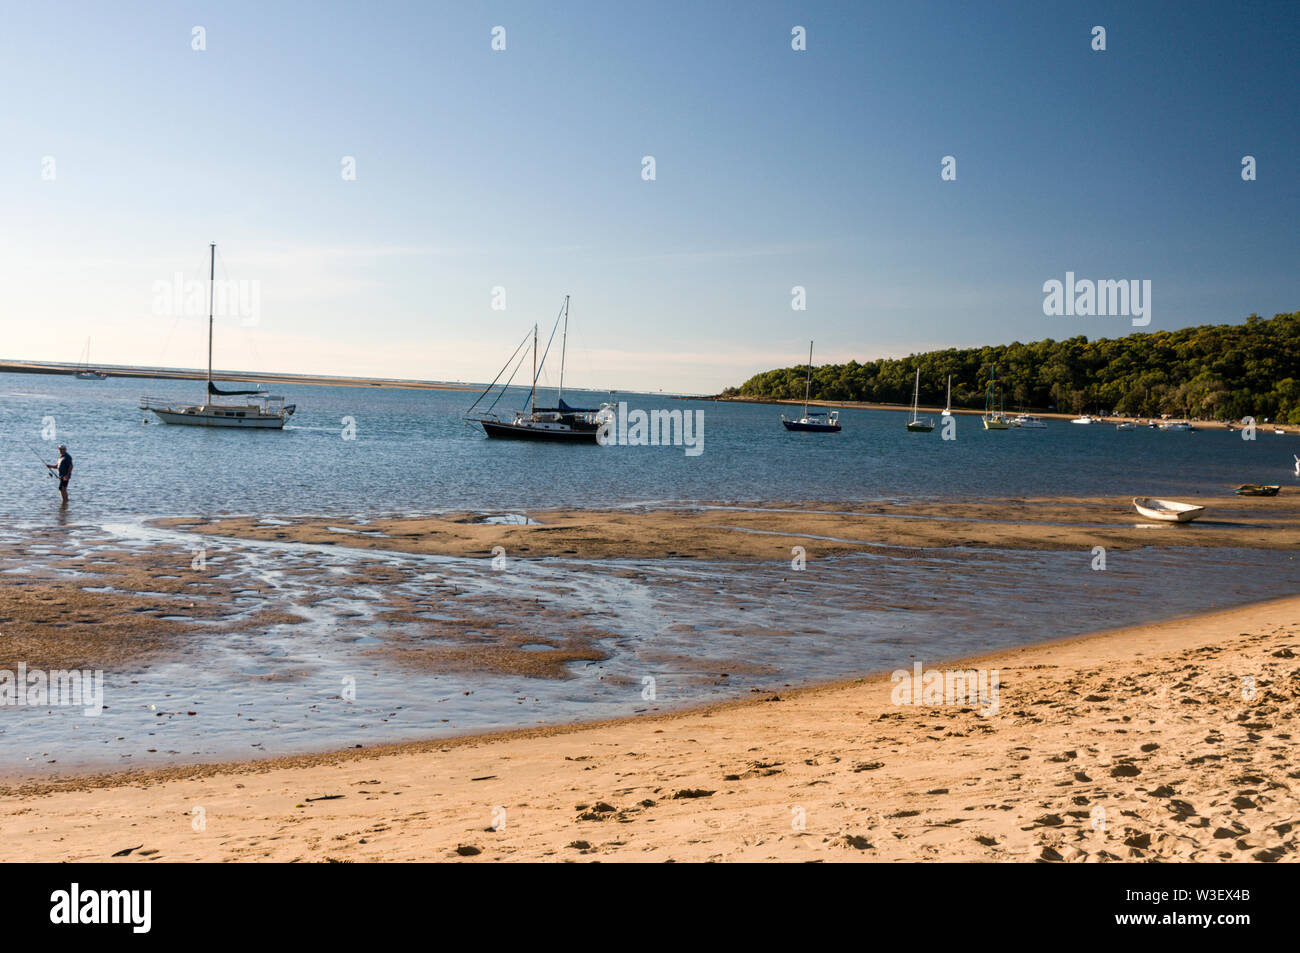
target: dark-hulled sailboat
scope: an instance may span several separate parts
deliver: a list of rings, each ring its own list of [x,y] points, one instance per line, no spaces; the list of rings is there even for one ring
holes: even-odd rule
[[[808,407],[812,369],[813,342],[810,340],[810,348],[803,417],[796,419],[789,419],[782,413],[781,418],[783,425],[787,431],[821,432],[839,432],[841,428],[839,421],[839,411],[832,411],[828,414],[824,412],[809,412]]]
[[[497,385],[505,371],[527,345],[528,337],[524,338],[498,374],[465,414],[465,420],[479,425],[487,437],[494,438],[572,443],[596,444],[602,426],[614,419],[612,404],[604,403],[597,408],[572,407],[563,400],[564,367],[567,354],[567,337],[569,298],[567,294],[546,348],[538,359],[538,329],[535,324],[531,332],[533,364],[532,384],[528,396],[529,412],[514,411],[503,417],[493,410],[505,393],[523,361],[523,355],[487,409],[475,414],[475,409]],[[556,331],[563,319],[561,366],[556,407],[537,407],[536,402],[538,381]]]

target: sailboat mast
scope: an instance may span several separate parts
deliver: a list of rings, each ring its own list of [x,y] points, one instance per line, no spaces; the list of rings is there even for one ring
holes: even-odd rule
[[[811,374],[812,366],[813,341],[810,341],[810,348],[806,386],[804,409],[804,418],[807,419],[808,413],[808,404],[810,393]]]
[[[564,328],[562,340],[562,353],[557,408],[562,404],[563,388],[565,357],[567,349],[567,329],[569,302],[569,296],[566,295],[564,306]]]
[[[215,243],[210,243],[210,298],[209,321],[208,358],[207,380],[208,388],[204,398],[205,406],[211,390],[212,378],[213,317],[214,309],[215,248]]]
[[[532,387],[530,393],[530,415],[535,415],[535,395],[537,380],[537,343],[538,328],[536,322],[534,327],[533,366],[533,376]]]

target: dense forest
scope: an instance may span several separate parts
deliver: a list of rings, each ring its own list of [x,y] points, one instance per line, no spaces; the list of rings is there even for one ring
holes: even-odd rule
[[[953,407],[982,408],[990,369],[996,366],[1007,410],[1050,410],[1154,416],[1165,414],[1227,420],[1251,416],[1300,424],[1300,311],[1264,319],[1253,313],[1240,325],[1212,325],[1090,341],[1085,337],[929,352],[904,358],[814,367],[811,390],[812,399],[910,404],[915,371],[919,366],[921,404],[943,406],[947,375],[952,374]],[[722,395],[758,398],[803,398],[807,364],[760,373]]]

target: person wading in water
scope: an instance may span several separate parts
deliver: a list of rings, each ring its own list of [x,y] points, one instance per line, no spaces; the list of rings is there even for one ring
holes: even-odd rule
[[[62,504],[67,506],[68,498],[67,486],[73,470],[73,461],[65,445],[58,445],[59,458],[55,464],[45,464],[49,469],[56,470],[59,478],[59,484],[58,488],[62,498]]]

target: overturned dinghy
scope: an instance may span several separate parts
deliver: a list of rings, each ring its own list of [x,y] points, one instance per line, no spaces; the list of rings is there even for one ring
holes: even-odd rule
[[[1204,506],[1151,498],[1134,498],[1132,502],[1139,514],[1150,519],[1159,521],[1185,523],[1196,519],[1206,511]]]

